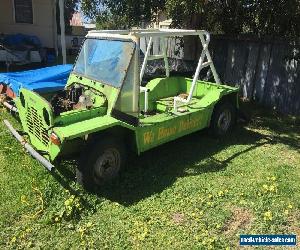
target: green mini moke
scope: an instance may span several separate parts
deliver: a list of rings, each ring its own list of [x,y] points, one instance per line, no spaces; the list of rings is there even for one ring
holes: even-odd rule
[[[89,32],[79,54],[64,90],[42,95],[26,89],[21,89],[16,104],[24,132],[28,136],[22,137],[7,120],[5,123],[16,138],[21,142],[28,152],[49,170],[53,169],[55,160],[60,157],[75,154],[81,155],[77,172],[77,178],[80,183],[87,188],[101,185],[116,177],[125,163],[129,150],[139,154],[150,149],[188,134],[210,127],[216,135],[225,135],[235,123],[238,106],[238,89],[221,84],[208,49],[210,38],[209,32],[194,30],[178,30],[170,29],[166,30],[97,31]],[[170,76],[167,54],[167,40],[172,37],[176,38],[186,36],[199,36],[203,48],[193,79],[177,76]],[[165,77],[149,79],[145,83],[144,75],[148,60],[164,59]],[[198,79],[201,70],[209,66],[215,82],[206,82]],[[148,40],[146,51],[141,61],[140,43],[141,39]],[[152,52],[154,41],[160,41],[160,54],[154,56]]]

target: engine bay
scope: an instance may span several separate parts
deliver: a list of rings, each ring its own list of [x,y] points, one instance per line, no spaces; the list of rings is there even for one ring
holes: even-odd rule
[[[53,96],[50,101],[51,106],[53,107],[54,115],[58,116],[62,113],[74,110],[78,110],[91,109],[107,105],[107,99],[104,94],[100,92],[82,85],[76,83],[67,89],[60,91]]]

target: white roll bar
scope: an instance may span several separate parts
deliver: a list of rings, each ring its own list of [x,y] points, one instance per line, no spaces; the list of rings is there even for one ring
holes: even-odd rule
[[[183,98],[179,96],[174,97],[174,111],[177,112],[178,105],[176,104],[179,103],[187,104],[191,101],[198,79],[199,79],[199,75],[202,69],[209,66],[213,74],[216,83],[220,84],[220,80],[212,60],[211,56],[209,52],[208,47],[210,40],[210,34],[206,31],[198,35],[200,39],[203,48],[201,54],[196,70],[192,83],[192,85],[188,96],[187,99]],[[207,60],[208,61],[204,62],[205,58],[205,56]]]
[[[97,30],[89,31],[87,37],[98,37],[100,38],[107,37],[120,39],[123,38],[137,37],[136,38],[148,37],[150,38],[142,65],[141,70],[139,76],[140,77],[139,82],[141,85],[142,80],[148,60],[164,59],[165,66],[166,72],[166,77],[169,77],[170,73],[169,65],[168,61],[167,54],[166,38],[171,37],[195,36],[199,36],[201,43],[203,48],[197,66],[195,74],[193,78],[192,85],[187,98],[186,99],[179,96],[174,97],[174,111],[177,112],[178,104],[181,103],[185,105],[189,104],[192,98],[201,70],[206,67],[210,67],[214,78],[215,82],[219,84],[220,83],[220,79],[217,73],[210,54],[208,48],[210,41],[210,35],[207,31],[203,30],[194,30],[172,29],[140,29],[134,30]],[[151,48],[153,44],[153,37],[160,37],[162,41],[161,40],[162,55],[150,55]],[[147,90],[146,88],[141,88],[141,92],[145,92],[145,99],[148,99],[146,94]],[[147,106],[149,105],[145,104],[145,112],[147,112]]]

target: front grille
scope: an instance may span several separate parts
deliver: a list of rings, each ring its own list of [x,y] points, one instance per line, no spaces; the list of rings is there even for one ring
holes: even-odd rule
[[[49,137],[47,131],[43,126],[42,118],[38,113],[36,109],[32,107],[29,107],[27,111],[27,115],[26,119],[27,121],[27,126],[29,130],[29,132],[33,135],[39,140],[46,146],[48,146],[49,141]]]

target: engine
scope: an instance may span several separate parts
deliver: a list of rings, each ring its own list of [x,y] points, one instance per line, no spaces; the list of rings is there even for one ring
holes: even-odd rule
[[[54,115],[58,116],[59,115],[64,112],[70,111],[72,110],[89,109],[93,108],[95,101],[95,95],[93,91],[85,88],[79,84],[75,84],[69,89],[61,91],[55,95],[53,97],[50,102],[52,106],[54,111]],[[100,95],[106,99],[104,95]]]

